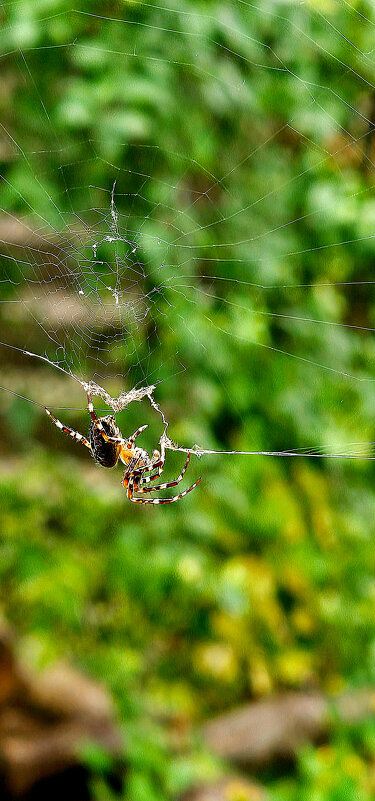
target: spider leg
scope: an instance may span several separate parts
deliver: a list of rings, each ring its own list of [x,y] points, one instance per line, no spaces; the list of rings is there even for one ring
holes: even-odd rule
[[[139,483],[148,483],[157,479],[163,470],[164,462],[161,460],[156,462],[152,468],[143,467],[137,470],[133,470],[130,463],[127,470],[124,475],[122,482],[122,486],[127,490],[131,483],[131,492],[137,492]],[[144,473],[151,471],[155,469],[155,474],[143,478]],[[127,495],[129,499],[129,489]]]
[[[102,427],[97,418],[95,413],[93,404],[92,402],[90,393],[88,391],[87,395],[88,403],[88,410],[90,415],[92,419],[99,426],[100,430]]]
[[[93,404],[92,402],[90,393],[88,391],[87,395],[88,401],[88,410],[91,417],[96,426],[101,433],[102,438],[106,441],[118,442],[123,440],[122,438],[114,437],[110,437],[106,435],[103,429],[102,423],[98,419],[95,413]]]
[[[148,472],[148,469],[143,468],[138,471],[133,471],[133,482],[136,487],[144,484],[149,483],[155,480],[160,476],[163,471],[164,466],[164,462],[160,461],[156,462],[150,470],[155,471],[153,474],[145,477],[142,477],[144,473]],[[138,492],[138,489],[134,490]],[[127,475],[129,471],[127,471]]]
[[[116,442],[121,441],[122,445],[119,457],[124,463],[124,464],[128,464],[128,456],[127,451],[132,449],[132,446],[137,436],[149,426],[145,425],[138,428],[136,432],[128,439],[122,438],[112,438],[108,436],[102,432],[102,437],[107,441],[114,441]]]
[[[145,483],[148,483],[146,479],[140,481],[139,487],[137,487],[136,492],[144,493],[162,490],[171,487],[176,486],[182,479],[185,473],[189,463],[190,459],[190,453],[188,453],[185,464],[180,473],[178,477],[173,481],[165,483],[151,487],[144,488],[141,486]]]
[[[202,478],[199,478],[192,486],[183,492],[178,495],[171,498],[166,499],[144,498],[137,498],[133,496],[134,489],[133,485],[131,481],[129,483],[128,491],[127,495],[128,499],[134,503],[139,503],[154,504],[156,505],[173,503],[177,501],[186,495],[194,489],[198,485]]]
[[[139,480],[143,472],[147,472],[147,468],[140,468],[137,470],[134,469],[137,463],[137,459],[133,458],[127,465],[127,469],[123,477],[122,484],[124,488],[128,488],[130,484],[133,484],[137,479]]]
[[[83,435],[69,427],[64,426],[61,421],[54,417],[49,410],[45,408],[46,413],[54,423],[57,427],[72,438],[81,443],[91,450],[91,446],[89,442]]]
[[[101,431],[101,435],[105,441],[112,442],[121,442],[126,443],[125,448],[131,449],[133,443],[136,437],[144,430],[149,426],[145,425],[137,429],[137,430],[128,441],[122,437],[111,437],[105,434],[103,430],[102,426],[98,420],[97,426]]]
[[[122,485],[126,489],[131,479],[133,486],[133,491],[138,491],[137,489],[138,485],[151,482],[157,479],[162,473],[164,466],[164,458],[158,454],[159,458],[152,465],[135,468],[137,462],[136,458],[128,462],[124,460],[124,464],[127,464],[127,469],[123,477]],[[143,477],[145,473],[152,473],[149,476]],[[158,452],[154,452],[155,455]]]
[[[136,438],[146,429],[147,429],[148,425],[144,425],[144,426],[139,427],[131,436],[127,441],[127,446],[130,450]]]

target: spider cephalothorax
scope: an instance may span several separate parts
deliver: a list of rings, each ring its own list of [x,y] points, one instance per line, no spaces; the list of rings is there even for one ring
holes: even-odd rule
[[[175,502],[186,495],[198,485],[200,478],[185,491],[171,498],[165,499],[134,497],[134,493],[142,494],[175,486],[181,481],[191,458],[188,452],[185,464],[179,476],[174,481],[149,487],[145,486],[159,477],[164,469],[165,453],[154,450],[151,458],[146,450],[134,446],[135,439],[148,427],[146,425],[139,428],[128,439],[123,437],[113,415],[97,418],[94,409],[89,393],[88,396],[88,409],[91,419],[88,439],[78,432],[64,425],[46,408],[46,412],[58,428],[71,437],[85,445],[90,451],[92,456],[101,466],[109,468],[114,467],[120,459],[126,468],[122,483],[127,490],[128,499],[136,503],[162,504]]]

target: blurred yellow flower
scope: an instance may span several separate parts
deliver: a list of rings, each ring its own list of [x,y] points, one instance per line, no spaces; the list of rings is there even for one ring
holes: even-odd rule
[[[308,611],[308,610],[302,607],[298,607],[291,613],[291,621],[293,626],[298,633],[307,636],[311,635],[315,631],[316,627],[316,622],[313,617]]]
[[[195,648],[193,660],[195,669],[197,673],[205,674],[211,676],[220,681],[231,682],[236,678],[238,671],[238,664],[236,656],[233,649],[230,645],[223,643],[209,643],[199,645]]]
[[[247,619],[239,615],[216,611],[212,613],[211,622],[213,633],[222,639],[231,642],[240,651],[247,651],[251,644],[251,633]]]
[[[358,755],[354,753],[350,753],[345,756],[342,761],[342,769],[346,774],[352,778],[357,780],[363,778],[366,772],[366,766],[362,759]]]
[[[202,575],[202,568],[200,563],[197,559],[190,555],[184,555],[179,561],[177,565],[177,570],[182,579],[189,583],[194,583],[200,579]]]
[[[282,653],[277,657],[276,664],[276,668],[279,679],[283,682],[291,686],[298,686],[308,681],[313,676],[312,658],[312,654],[306,651],[292,649]]]
[[[272,692],[273,686],[272,678],[271,677],[265,661],[261,656],[255,656],[251,661],[249,667],[249,680],[252,693],[257,696],[263,696],[268,695]]]
[[[250,786],[248,782],[243,782],[239,779],[234,779],[227,784],[224,788],[223,794],[226,801],[260,801],[263,796],[263,790],[260,788],[255,786]]]
[[[271,567],[264,561],[255,557],[246,555],[244,556],[236,557],[228,562],[224,571],[224,577],[245,588],[248,592],[254,601],[263,601],[267,598],[273,595],[275,586],[274,577]]]

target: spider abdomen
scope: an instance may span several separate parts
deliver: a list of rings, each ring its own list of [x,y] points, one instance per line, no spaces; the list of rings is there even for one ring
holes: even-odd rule
[[[121,437],[121,433],[112,416],[105,418],[99,419],[100,427],[97,422],[92,421],[90,425],[89,437],[92,455],[93,457],[101,466],[109,468],[114,467],[117,463],[121,446],[119,442],[109,442],[104,439],[102,435],[103,430],[107,436],[114,437]]]

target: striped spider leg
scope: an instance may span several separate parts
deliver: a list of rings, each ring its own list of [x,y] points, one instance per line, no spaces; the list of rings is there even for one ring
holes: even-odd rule
[[[123,478],[122,485],[123,483],[124,489],[128,487],[130,480],[132,481],[133,485],[137,487],[141,484],[145,483],[149,483],[157,479],[161,474],[163,472],[164,462],[160,461],[155,463],[153,469],[155,469],[155,473],[144,478],[143,479],[143,474],[149,471],[151,472],[151,468],[143,468],[136,470],[127,470]],[[151,487],[149,491],[153,491]]]
[[[153,481],[157,476],[157,475],[149,479],[148,477],[142,478],[137,487],[136,492],[143,493],[151,492],[165,489],[170,487],[175,486],[181,481],[185,473],[189,463],[190,459],[190,452],[187,455],[186,461],[178,477],[173,481],[150,487],[143,488],[143,484],[149,483],[149,480]],[[164,468],[163,467],[160,469],[159,476]]]
[[[73,429],[62,424],[61,421],[54,417],[49,410],[45,407],[45,411],[46,413],[57,427],[60,430],[71,437],[75,440],[82,443],[84,445],[91,451],[91,446],[89,441],[81,434]]]
[[[162,484],[144,488],[142,485],[156,479],[158,474],[154,476],[142,479],[142,475],[139,482],[134,477],[134,473],[128,481],[128,496],[129,500],[135,503],[164,504],[175,502],[183,497],[193,490],[199,483],[201,479],[200,477],[193,485],[183,492],[171,498],[163,499],[147,499],[134,497],[134,493],[144,493],[162,490],[179,484],[183,477],[190,460],[190,454],[188,452],[186,462],[179,475],[174,481],[168,482]],[[163,469],[163,465],[161,465],[159,475],[160,475]],[[124,480],[125,481],[127,477],[125,475]]]

